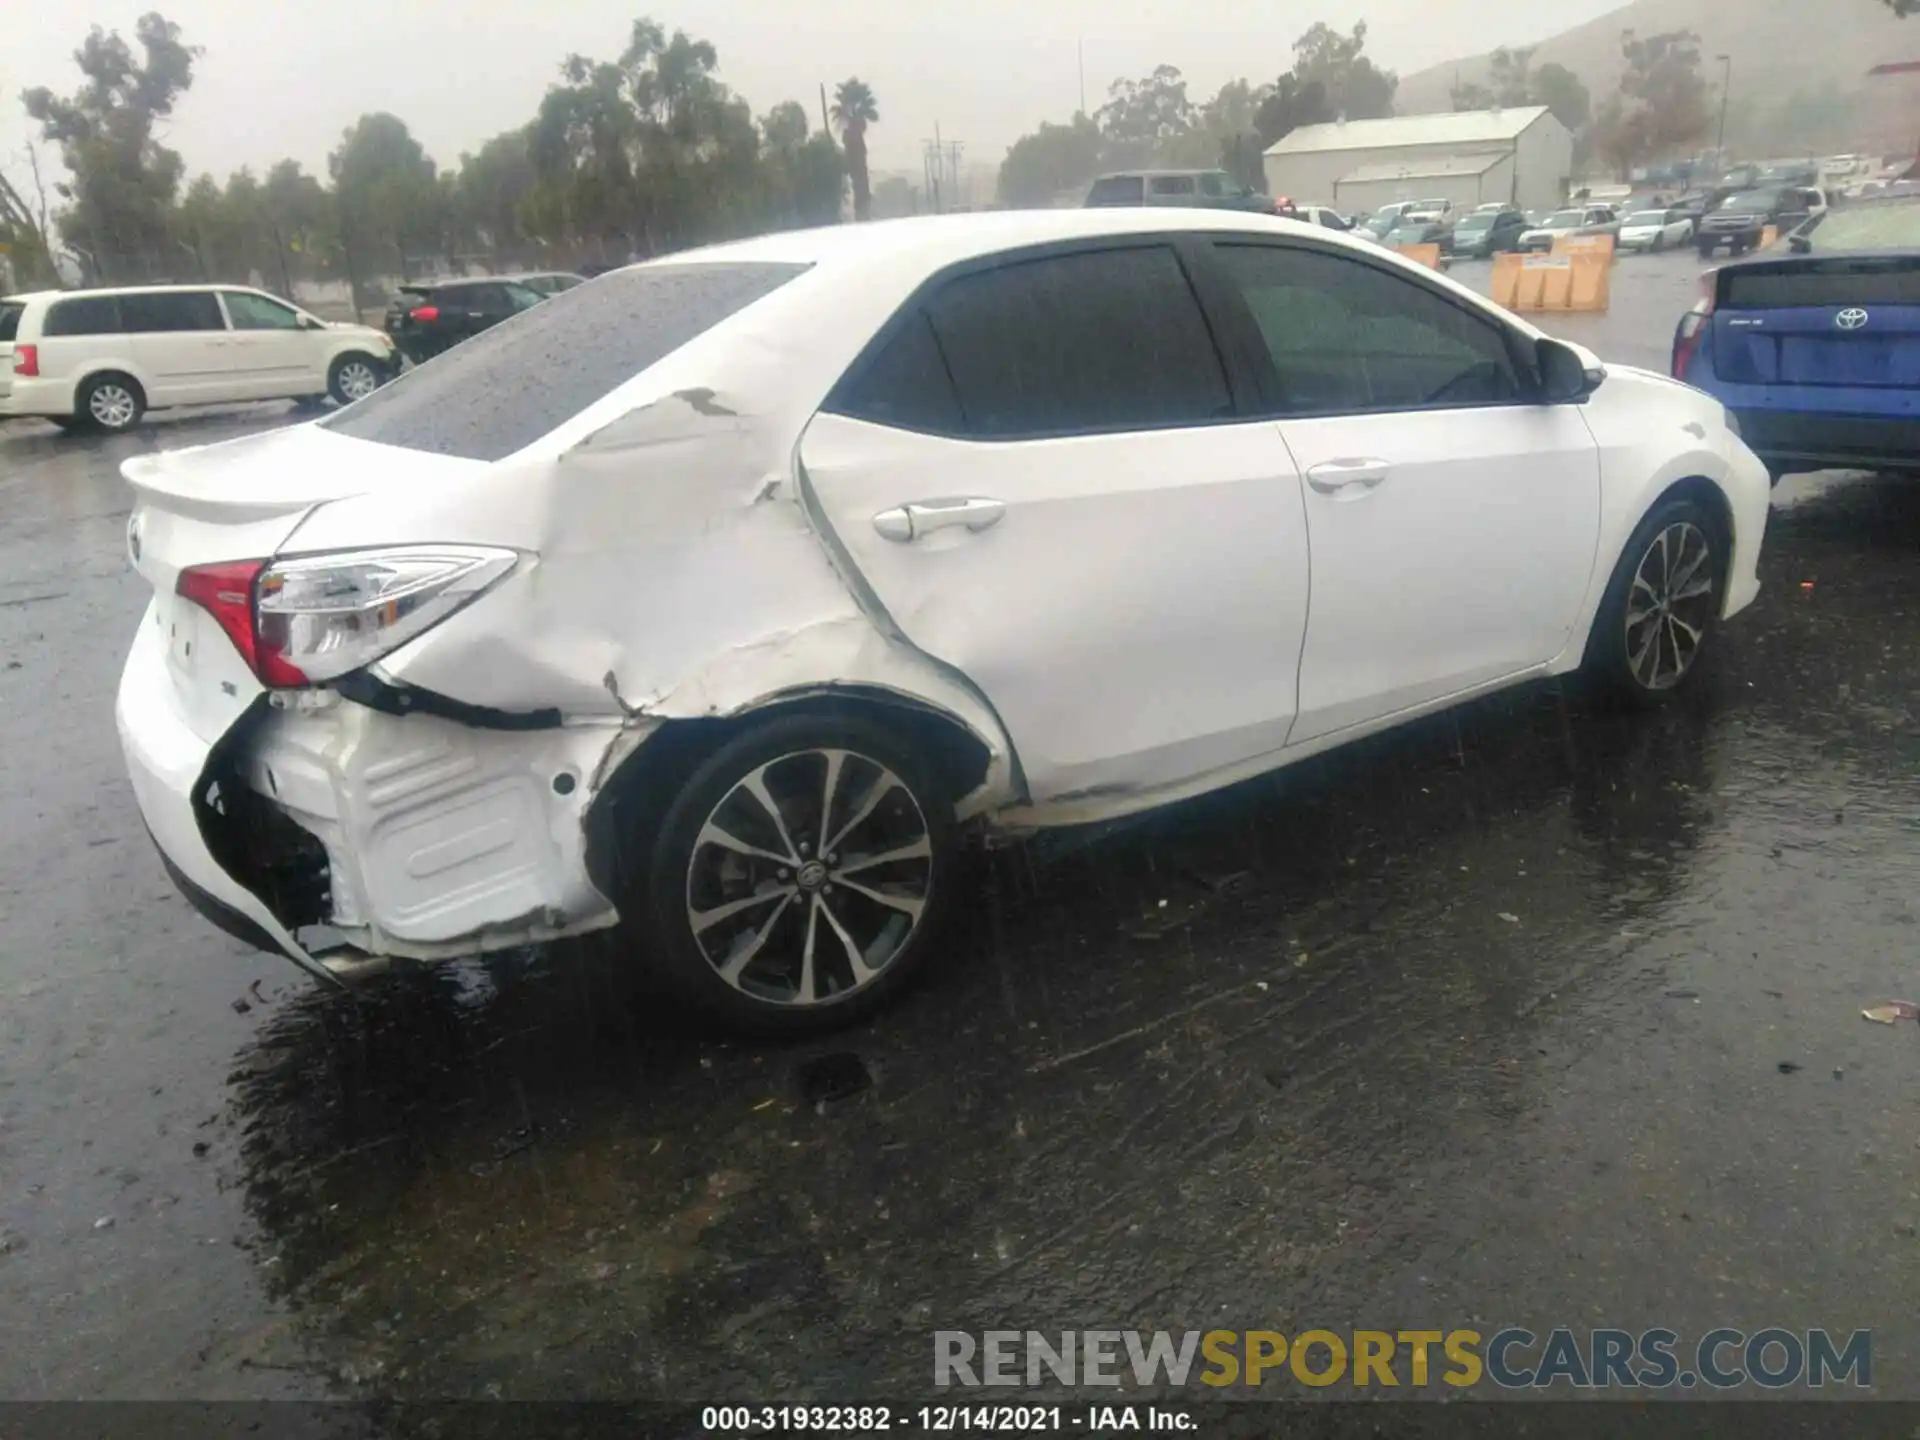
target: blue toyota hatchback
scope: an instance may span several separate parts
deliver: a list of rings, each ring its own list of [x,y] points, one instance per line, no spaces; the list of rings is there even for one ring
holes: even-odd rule
[[[1719,267],[1703,276],[1704,296],[1679,322],[1672,348],[1671,374],[1719,398],[1733,415],[1746,444],[1766,462],[1776,481],[1784,474],[1832,467],[1920,472],[1920,194],[1868,199],[1815,217],[1764,253]]]

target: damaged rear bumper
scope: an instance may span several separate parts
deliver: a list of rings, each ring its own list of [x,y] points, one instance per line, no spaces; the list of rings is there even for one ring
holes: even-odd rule
[[[268,708],[232,751],[232,771],[239,785],[316,842],[315,861],[325,869],[325,912],[309,918],[338,932],[346,944],[369,954],[431,960],[554,940],[612,926],[618,919],[614,903],[594,886],[586,864],[586,814],[612,758],[637,743],[645,731],[611,722],[528,730],[485,728],[430,714],[391,715],[323,692],[292,708]]]
[[[166,641],[155,625],[141,624],[124,669],[116,703],[116,721],[137,805],[172,878],[191,902],[225,932],[288,956],[318,978],[332,980],[330,972],[304,949],[265,901],[244,886],[218,862],[203,837],[196,809],[205,800],[203,779],[216,743],[198,734],[181,708],[166,669]]]
[[[389,714],[330,695],[309,696],[284,709],[259,698],[219,735],[200,734],[180,706],[167,669],[166,639],[154,625],[141,626],[122,676],[115,713],[137,803],[171,877],[196,909],[229,934],[286,955],[318,978],[334,980],[337,967],[321,956],[338,951],[350,970],[361,956],[441,959],[555,939],[613,925],[618,912],[587,876],[584,815],[605,774],[653,727],[613,723],[514,731],[479,728],[437,716]]]

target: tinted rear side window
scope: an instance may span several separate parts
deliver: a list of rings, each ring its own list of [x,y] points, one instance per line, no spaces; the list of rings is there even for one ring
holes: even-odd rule
[[[926,307],[970,432],[985,439],[1203,424],[1232,413],[1232,403],[1223,368],[1197,300],[1172,249],[1158,246],[1094,251],[1031,260],[957,279],[940,289]]]
[[[0,343],[10,343],[15,340],[21,318],[25,308],[24,304],[17,303],[0,304]]]
[[[130,333],[164,333],[217,330],[226,329],[220,307],[211,291],[155,294],[131,294],[120,297],[120,314],[125,330]]]
[[[118,298],[113,296],[93,296],[66,299],[53,303],[43,321],[42,337],[77,336],[120,333],[121,327]]]
[[[530,308],[406,374],[321,424],[340,433],[369,441],[469,459],[494,461],[530,444],[634,376],[807,268],[800,265],[720,263],[623,270]]]
[[[827,408],[833,412],[891,427],[942,434],[961,434],[965,427],[948,369],[925,312],[916,309],[887,343],[860,366],[830,399]]]

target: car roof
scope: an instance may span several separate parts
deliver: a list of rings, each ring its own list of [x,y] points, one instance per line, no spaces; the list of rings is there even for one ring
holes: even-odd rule
[[[904,218],[775,233],[681,252],[645,263],[650,266],[714,263],[763,263],[831,266],[891,263],[927,271],[1017,248],[1116,236],[1194,232],[1230,232],[1311,235],[1327,244],[1344,240],[1338,233],[1297,220],[1238,211],[1179,207],[1140,207],[1048,210],[1015,210]]]
[[[1145,168],[1116,170],[1098,175],[1095,180],[1104,179],[1167,176],[1193,176],[1226,173],[1219,167],[1150,167]]]
[[[213,290],[238,290],[253,293],[266,293],[251,286],[228,282],[203,282],[186,284],[87,287],[83,288],[24,292],[0,297],[7,303],[24,303],[79,298],[150,294],[197,293]]]

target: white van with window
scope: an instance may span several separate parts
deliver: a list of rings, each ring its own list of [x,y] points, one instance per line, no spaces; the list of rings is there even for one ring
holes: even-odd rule
[[[388,336],[368,326],[327,322],[275,296],[244,286],[201,285],[38,292],[0,298],[0,417],[41,416],[65,428],[88,426],[119,433],[135,426],[148,409],[241,401],[330,396],[343,405],[370,393],[398,370],[397,356]]]

